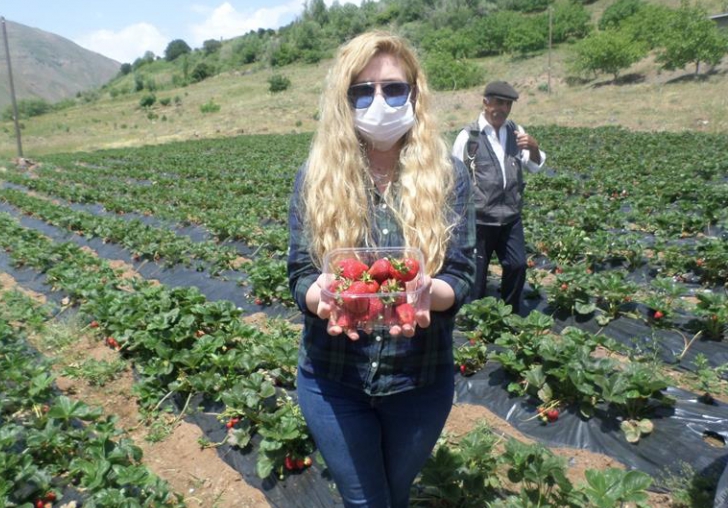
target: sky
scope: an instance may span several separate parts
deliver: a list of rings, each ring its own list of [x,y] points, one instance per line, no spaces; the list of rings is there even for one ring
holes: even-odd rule
[[[68,39],[87,49],[94,51],[122,63],[131,63],[151,50],[156,56],[163,56],[169,41],[182,38],[191,48],[199,48],[206,39],[229,39],[260,28],[277,28],[287,25],[302,14],[305,0],[100,0],[15,0],[0,3],[0,16],[8,20],[56,34]],[[325,0],[326,5],[331,5],[334,0]],[[348,0],[339,0],[340,5]]]

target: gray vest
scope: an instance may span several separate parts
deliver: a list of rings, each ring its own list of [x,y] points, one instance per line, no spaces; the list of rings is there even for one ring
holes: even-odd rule
[[[506,225],[516,220],[521,213],[524,189],[522,163],[519,150],[516,143],[516,124],[509,120],[505,123],[507,134],[504,162],[507,183],[504,189],[503,177],[498,159],[493,150],[485,134],[481,132],[477,120],[465,128],[470,136],[464,149],[463,160],[473,176],[474,188],[474,196],[477,223],[483,225]]]

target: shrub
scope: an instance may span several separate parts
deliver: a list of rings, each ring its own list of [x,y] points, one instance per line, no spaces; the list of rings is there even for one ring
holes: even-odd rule
[[[202,63],[197,64],[193,70],[190,77],[192,82],[196,83],[202,81],[210,76],[214,75],[214,70],[213,66],[205,62],[200,62]]]
[[[424,65],[430,83],[433,89],[441,91],[446,90],[455,90],[472,87],[483,83],[483,71],[475,64],[466,61],[454,59],[448,53],[432,53],[425,58]]]
[[[152,93],[142,96],[139,103],[142,108],[147,108],[152,106],[156,101],[156,96]]]
[[[596,33],[578,42],[574,48],[575,58],[571,64],[572,70],[578,72],[611,73],[616,81],[620,71],[627,68],[644,57],[648,51],[644,44],[634,42],[629,35],[621,31],[609,30]]]
[[[206,103],[200,105],[200,111],[203,113],[215,113],[220,111],[221,107],[219,104],[214,103],[213,99],[211,99]]]
[[[160,105],[164,106],[168,106],[171,102],[171,98],[167,97],[159,100]]]
[[[48,112],[52,109],[51,105],[43,99],[37,98],[32,99],[24,99],[17,102],[18,118],[28,118],[42,115]],[[14,111],[12,106],[8,106],[4,111],[2,115],[3,120],[12,120]]]
[[[278,74],[275,74],[268,78],[269,90],[271,93],[275,93],[287,90],[291,84],[290,79],[282,75]]]

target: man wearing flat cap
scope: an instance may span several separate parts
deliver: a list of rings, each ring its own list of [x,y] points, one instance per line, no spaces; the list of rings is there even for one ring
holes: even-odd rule
[[[473,175],[476,212],[476,279],[471,299],[476,300],[486,296],[486,281],[489,262],[494,251],[502,265],[501,296],[505,303],[511,305],[514,314],[520,313],[521,297],[526,277],[526,261],[524,232],[521,214],[524,187],[523,166],[532,172],[538,171],[545,161],[545,153],[540,150],[536,140],[508,118],[513,104],[519,97],[518,92],[505,81],[495,81],[487,84],[484,92],[483,109],[477,120],[466,127],[459,133],[454,143],[452,152],[453,156],[463,161]]]

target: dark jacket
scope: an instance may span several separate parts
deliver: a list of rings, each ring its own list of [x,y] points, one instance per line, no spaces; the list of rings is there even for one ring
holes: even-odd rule
[[[524,184],[522,162],[519,156],[520,151],[516,143],[516,124],[509,120],[505,123],[507,134],[504,163],[506,175],[506,186],[503,185],[503,177],[499,162],[485,133],[481,132],[477,120],[465,128],[469,134],[469,138],[466,144],[463,159],[470,170],[474,181],[474,198],[476,210],[476,223],[483,225],[506,225],[516,220],[520,215],[522,209]]]

